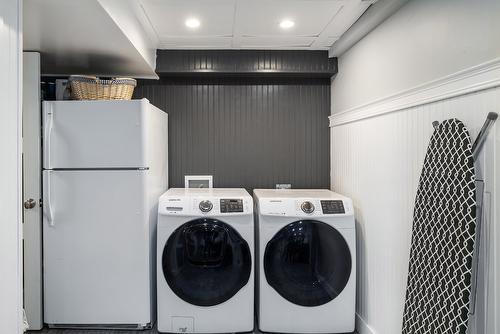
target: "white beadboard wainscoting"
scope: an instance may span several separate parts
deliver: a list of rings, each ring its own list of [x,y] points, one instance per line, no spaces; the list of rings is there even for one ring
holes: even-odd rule
[[[22,291],[23,287],[22,256],[22,203],[21,199],[22,169],[22,49],[22,1],[14,0],[1,0],[0,5],[0,129],[0,213],[0,313],[1,333],[17,334],[23,332],[22,321]]]
[[[358,284],[357,309],[357,329],[360,334],[400,334],[407,276],[414,201],[419,178],[428,143],[433,131],[432,122],[457,117],[467,125],[473,141],[490,111],[500,112],[500,87],[478,86],[476,81],[462,91],[462,95],[446,94],[440,81],[439,86],[427,85],[424,90],[439,89],[444,99],[432,101],[419,95],[423,91],[413,90],[413,102],[409,106],[406,101],[397,108],[394,100],[400,98],[402,94],[376,103],[376,113],[371,105],[356,109],[356,114],[351,117],[346,113],[331,116],[331,186],[333,190],[351,197],[354,203],[357,223]],[[499,184],[498,171],[500,167],[500,123],[491,130],[477,166],[485,179],[486,204],[481,247],[480,272],[476,313],[472,320],[470,334],[500,333],[499,321],[494,316],[499,313],[500,292],[497,280],[500,266],[500,256],[498,251],[500,236],[498,195]],[[390,111],[384,110],[384,103]],[[451,79],[447,84],[454,85]]]

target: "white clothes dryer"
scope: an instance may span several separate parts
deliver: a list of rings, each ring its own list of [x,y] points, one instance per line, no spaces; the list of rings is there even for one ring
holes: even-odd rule
[[[356,248],[355,225],[352,201],[348,198],[327,190],[254,190],[254,198],[256,210],[258,278],[258,300],[257,304],[259,329],[263,332],[292,333],[345,333],[354,331],[355,321],[356,261]]]

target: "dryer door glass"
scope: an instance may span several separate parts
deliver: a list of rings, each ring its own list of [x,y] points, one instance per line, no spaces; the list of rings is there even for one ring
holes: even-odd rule
[[[267,282],[284,298],[292,303],[303,306],[318,306],[329,302],[337,297],[347,285],[351,272],[351,254],[347,243],[341,234],[334,228],[322,222],[311,220],[304,220],[291,223],[280,230],[267,245],[264,254],[264,269]]]
[[[179,227],[168,239],[162,254],[162,267],[165,278],[169,286],[175,294],[188,303],[201,306],[212,306],[225,302],[236,294],[249,280],[252,267],[251,253],[247,243],[236,230],[226,223],[212,219],[198,219],[186,223]]]

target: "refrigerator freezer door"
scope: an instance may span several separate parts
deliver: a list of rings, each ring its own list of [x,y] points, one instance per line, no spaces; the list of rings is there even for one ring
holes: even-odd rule
[[[43,135],[44,154],[43,165],[44,169],[87,168],[126,168],[149,167],[146,155],[147,128],[151,119],[148,112],[162,112],[152,106],[145,100],[121,101],[48,101],[43,104]]]
[[[110,171],[93,170],[89,171],[44,171],[44,213],[43,223],[44,269],[44,321],[52,325],[76,324],[81,325],[110,324],[146,324],[151,322],[151,274],[149,245],[150,241],[149,211],[145,193],[149,171],[119,170]]]

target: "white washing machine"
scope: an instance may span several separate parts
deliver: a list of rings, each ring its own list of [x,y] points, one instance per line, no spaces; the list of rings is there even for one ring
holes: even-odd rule
[[[258,328],[264,332],[295,333],[346,333],[355,330],[356,253],[355,226],[352,201],[348,198],[327,190],[254,190],[254,199],[256,208],[258,276]]]
[[[159,332],[178,333],[227,333],[252,331],[254,327],[254,228],[253,205],[252,198],[245,189],[198,189],[172,188],[160,197],[157,240],[157,278],[158,328]]]

